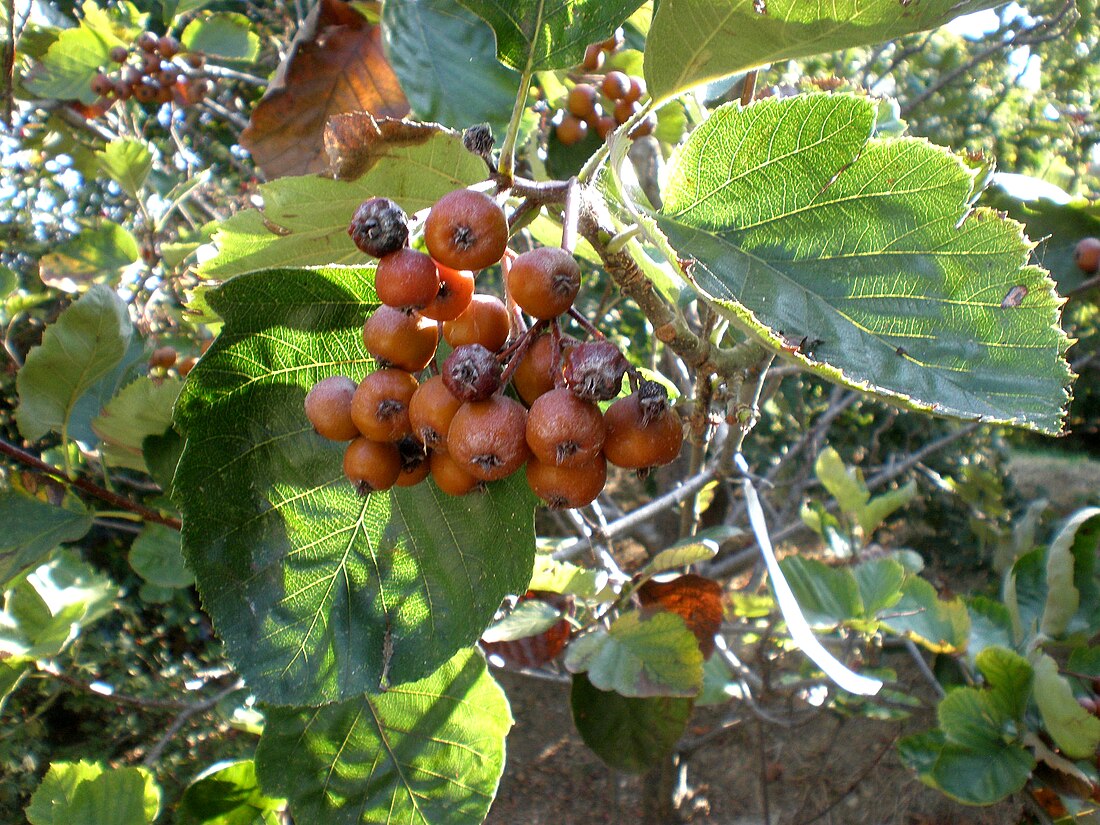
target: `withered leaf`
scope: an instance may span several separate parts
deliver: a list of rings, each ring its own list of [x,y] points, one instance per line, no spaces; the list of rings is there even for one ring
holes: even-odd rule
[[[414,122],[390,118],[375,118],[369,112],[361,111],[335,115],[330,118],[324,130],[323,140],[332,175],[337,179],[351,181],[363,175],[391,149],[423,143],[434,134],[450,131],[438,124]]]
[[[722,588],[716,581],[694,574],[686,574],[664,582],[651,579],[642,584],[636,592],[643,609],[668,611],[680,615],[688,628],[696,637],[703,656],[708,659],[714,651],[714,636],[720,629],[723,617]]]
[[[294,39],[289,52],[267,92],[253,110],[249,125],[241,135],[241,142],[268,178],[326,172],[328,165],[324,147],[324,129],[331,116],[354,111],[368,111],[376,116],[403,117],[410,109],[383,51],[381,30],[342,0],[320,0]]]

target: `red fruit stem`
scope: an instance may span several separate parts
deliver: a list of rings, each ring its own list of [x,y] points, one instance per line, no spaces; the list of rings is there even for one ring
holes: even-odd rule
[[[559,321],[556,318],[550,321],[550,331],[552,342],[552,347],[554,370],[554,385],[556,389],[565,386],[563,371],[562,356],[562,338]]]
[[[164,516],[159,513],[83,478],[69,479],[64,472],[42,461],[35,456],[0,439],[0,452],[9,456],[39,473],[53,478],[66,484],[70,484],[76,488],[116,507],[139,515],[147,521],[158,523],[179,530],[182,526],[179,519]]]
[[[519,364],[546,324],[546,321],[538,321],[529,329],[523,332],[519,339],[505,349],[498,357],[506,361],[500,380],[500,387],[497,393],[502,393],[507,386]]]

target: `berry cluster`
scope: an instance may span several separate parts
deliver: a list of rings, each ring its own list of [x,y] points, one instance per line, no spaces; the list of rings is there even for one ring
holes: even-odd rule
[[[209,82],[203,78],[189,76],[184,69],[184,65],[195,72],[204,66],[204,55],[195,52],[181,53],[183,47],[179,40],[170,36],[159,36],[146,30],[140,34],[132,48],[117,46],[109,52],[110,61],[118,67],[113,71],[104,66],[90,83],[93,92],[99,96],[103,112],[115,102],[133,99],[142,104],[160,104],[173,102],[182,107],[194,105],[202,101],[210,91]],[[184,64],[177,64],[174,60],[178,55]]]
[[[357,384],[345,375],[323,379],[306,395],[305,411],[316,432],[328,439],[351,442],[345,451],[344,472],[363,495],[395,486],[411,486],[431,475],[437,486],[450,495],[462,495],[525,467],[530,488],[552,507],[579,507],[591,503],[605,486],[608,464],[641,471],[673,461],[681,451],[682,427],[661,384],[641,380],[615,345],[605,339],[572,306],[580,286],[580,268],[570,252],[544,246],[518,255],[507,250],[508,226],[503,212],[491,197],[465,188],[444,196],[431,208],[423,227],[426,254],[410,247],[407,217],[397,204],[385,198],[369,199],[359,207],[348,230],[359,249],[377,258],[376,289],[382,304],[363,325],[364,347],[382,366]],[[494,295],[474,292],[474,272],[503,259],[508,305]],[[560,332],[559,317],[569,312],[595,339],[584,343]],[[618,397],[625,374],[635,392],[613,402],[604,413],[599,404]],[[434,362],[440,335],[452,349],[439,368]],[[510,384],[520,401],[504,393]],[[421,381],[416,376],[428,368],[430,374]],[[528,329],[522,312],[535,321]]]
[[[581,80],[570,89],[555,130],[556,137],[563,145],[573,145],[585,139],[590,129],[595,131],[603,141],[616,127],[625,123],[638,112],[641,100],[646,94],[644,80],[615,69],[599,75],[606,54],[611,54],[622,46],[621,32],[606,41],[591,45],[587,48],[582,68],[584,73]],[[656,126],[655,116],[651,114],[633,127],[629,134],[632,139],[650,134]]]

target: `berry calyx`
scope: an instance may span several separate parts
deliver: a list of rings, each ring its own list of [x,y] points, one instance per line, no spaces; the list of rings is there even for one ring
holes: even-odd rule
[[[395,444],[373,441],[360,437],[352,441],[346,449],[343,460],[343,468],[345,475],[355,484],[358,494],[364,497],[371,493],[387,490],[395,484],[401,472],[401,456]]]
[[[458,270],[479,270],[497,263],[503,256],[507,245],[508,235],[507,218],[493,199],[483,193],[467,189],[459,189],[446,194],[433,205],[425,222],[424,238],[428,251],[435,260],[447,267]]]
[[[359,249],[366,254],[379,258],[399,250],[407,245],[409,234],[407,216],[400,206],[388,198],[376,197],[363,202],[357,209],[348,228],[348,234]]]
[[[613,399],[619,394],[623,378],[629,366],[626,359],[615,345],[608,340],[581,343],[570,349],[564,358],[563,374],[566,384],[577,398],[589,401],[605,401]]]
[[[437,265],[439,288],[437,295],[420,313],[433,320],[445,322],[456,319],[468,308],[471,302],[475,285],[473,273],[469,271],[452,269],[442,265]]]
[[[446,341],[454,348],[467,344],[479,344],[493,352],[499,351],[507,341],[511,325],[508,311],[504,303],[495,296],[486,294],[474,294],[468,307],[460,316],[443,324],[443,334]]]
[[[606,428],[602,413],[595,403],[577,398],[569,389],[562,387],[550,391],[537,398],[528,412],[526,428],[526,440],[536,459],[542,463],[556,466],[575,467],[586,465],[599,455],[606,436]]]
[[[387,367],[369,374],[360,383],[354,394],[351,404],[351,416],[357,428],[362,435],[375,441],[395,442],[412,433],[408,410],[409,403],[418,386],[416,378],[403,370]]]
[[[500,387],[502,368],[500,363],[490,351],[483,346],[475,343],[460,346],[454,349],[443,364],[442,373],[443,383],[453,396],[463,401],[479,401],[488,398]]]
[[[1095,237],[1085,237],[1079,241],[1074,250],[1074,260],[1079,269],[1086,274],[1095,274],[1100,268],[1100,240]]]
[[[568,509],[586,506],[596,499],[605,486],[607,461],[602,454],[598,454],[581,466],[562,466],[543,462],[533,458],[526,464],[526,475],[529,487],[552,509]]]
[[[448,450],[460,467],[483,481],[492,481],[504,478],[519,469],[530,455],[525,436],[526,426],[526,411],[522,405],[507,396],[494,395],[485,400],[465,403],[454,416],[447,436]]]
[[[356,391],[356,384],[351,378],[344,376],[331,376],[323,379],[313,386],[307,395],[304,403],[305,413],[316,432],[323,437],[335,441],[348,441],[360,436],[359,431],[351,416],[352,399]]]
[[[414,486],[426,478],[430,470],[427,453],[423,444],[413,436],[407,436],[396,443],[401,460],[401,470],[395,486],[409,487]]]
[[[435,354],[438,341],[437,324],[415,313],[409,314],[382,304],[365,322],[363,330],[363,340],[367,352],[383,364],[399,368],[411,372],[417,372],[425,368]]]
[[[380,259],[375,274],[375,287],[379,298],[385,305],[405,311],[422,310],[436,298],[440,288],[440,283],[435,263],[429,255],[407,247],[387,254]]]
[[[515,302],[526,312],[536,318],[546,320],[554,318],[568,310],[572,305],[580,286],[580,267],[570,253],[558,247],[540,247],[520,255],[513,261],[507,277],[507,290]]]
[[[668,404],[667,393],[662,385],[646,380],[635,393],[614,402],[607,410],[604,417],[607,433],[603,448],[604,454],[609,462],[619,467],[642,470],[670,463],[679,455],[683,439],[682,426],[679,418]]]

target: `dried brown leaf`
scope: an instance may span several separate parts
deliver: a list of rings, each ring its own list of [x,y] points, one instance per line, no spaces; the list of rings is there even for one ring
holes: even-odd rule
[[[386,118],[377,119],[368,112],[352,112],[333,116],[326,125],[323,140],[333,178],[344,180],[356,180],[393,149],[425,142],[435,133],[450,131],[437,124],[422,123]]]
[[[722,588],[716,581],[693,574],[686,574],[665,582],[648,580],[639,587],[637,594],[639,601],[644,609],[674,612],[682,617],[687,627],[696,637],[704,657],[708,659],[714,650],[714,637],[720,628],[723,619]]]
[[[326,172],[328,167],[324,144],[325,126],[332,115],[365,110],[376,116],[403,117],[410,107],[384,54],[380,26],[371,23],[343,0],[321,0],[295,37],[287,57],[272,84],[253,111],[249,125],[241,135],[241,142],[268,178]]]

